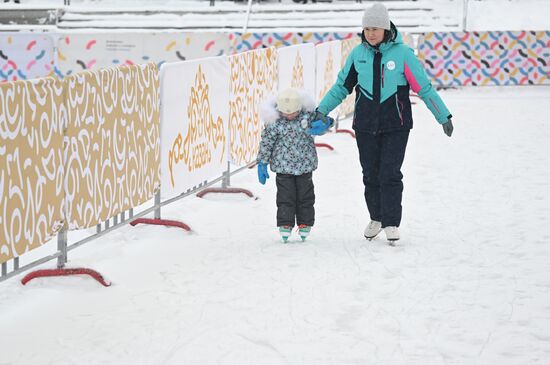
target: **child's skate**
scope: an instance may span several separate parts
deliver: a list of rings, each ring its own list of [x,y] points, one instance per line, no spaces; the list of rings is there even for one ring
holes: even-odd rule
[[[311,226],[308,226],[304,224],[300,224],[298,227],[298,231],[300,236],[302,240],[302,242],[304,242],[308,236],[311,230]]]
[[[287,243],[288,239],[291,234],[292,230],[292,227],[287,225],[288,226],[279,226],[279,232],[281,236],[283,243]]]

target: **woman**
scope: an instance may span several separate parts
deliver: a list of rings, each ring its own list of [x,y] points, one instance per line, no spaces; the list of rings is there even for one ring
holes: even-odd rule
[[[364,232],[364,236],[370,240],[377,236],[383,228],[390,243],[400,238],[399,229],[402,213],[401,203],[403,187],[401,170],[409,134],[413,124],[409,92],[410,87],[421,98],[437,120],[443,127],[444,133],[450,137],[453,131],[452,116],[426,76],[421,64],[409,47],[403,44],[402,38],[394,24],[390,22],[387,10],[382,4],[377,3],[366,9],[363,16],[362,44],[352,50],[335,83],[321,101],[317,109],[317,121],[312,123],[311,134],[323,134],[330,125],[325,116],[340,104],[355,88],[356,98],[353,122],[363,175],[363,180],[365,187],[365,197],[371,220]]]

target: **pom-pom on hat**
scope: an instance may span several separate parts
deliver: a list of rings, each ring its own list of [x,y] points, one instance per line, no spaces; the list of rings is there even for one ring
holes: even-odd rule
[[[302,109],[302,99],[300,93],[295,89],[290,88],[282,91],[277,95],[276,102],[276,106],[278,111],[288,114],[291,114],[298,111]]]
[[[382,3],[376,3],[364,10],[362,21],[363,28],[379,28],[387,30],[390,30],[390,21],[387,9]]]

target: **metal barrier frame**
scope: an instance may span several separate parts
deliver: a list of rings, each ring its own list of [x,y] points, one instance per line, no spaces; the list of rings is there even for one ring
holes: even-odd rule
[[[254,165],[255,161],[232,171],[231,172],[229,165],[227,170],[223,172],[221,176],[209,181],[206,180],[202,183],[172,198],[162,201],[160,195],[160,189],[154,194],[154,205],[134,215],[134,207],[122,212],[97,225],[96,226],[96,233],[69,245],[67,231],[63,229],[57,233],[57,252],[29,263],[20,267],[20,257],[16,257],[1,264],[0,281],[1,282],[18,275],[26,271],[53,260],[57,259],[57,269],[63,269],[68,261],[68,252],[89,242],[99,238],[121,227],[134,222],[139,219],[153,212],[156,219],[161,219],[161,208],[183,198],[197,193],[221,182],[224,189],[230,187],[230,177]],[[11,262],[12,270],[8,271]]]

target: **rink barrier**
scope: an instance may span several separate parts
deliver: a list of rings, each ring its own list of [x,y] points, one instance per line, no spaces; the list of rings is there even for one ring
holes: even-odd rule
[[[261,128],[258,106],[260,101],[277,91],[278,54],[274,48],[251,51],[216,61],[211,58],[195,62],[195,66],[199,65],[203,73],[196,73],[187,86],[187,90],[195,90],[195,97],[190,96],[188,106],[204,105],[204,100],[196,97],[206,90],[215,90],[206,84],[208,63],[227,63],[226,72],[228,91],[225,101],[234,119],[226,117],[234,132],[232,138],[227,137],[230,128],[223,128],[229,145],[226,149],[224,161],[226,169],[216,170],[217,177],[201,180],[192,186],[182,185],[174,196],[163,200],[153,175],[153,181],[142,179],[141,183],[154,190],[154,204],[134,215],[134,210],[139,205],[149,205],[152,197],[151,189],[140,191],[139,200],[132,200],[129,192],[125,190],[122,198],[108,193],[110,208],[104,216],[102,206],[95,205],[89,196],[79,200],[79,192],[71,191],[71,186],[85,186],[86,176],[70,165],[76,161],[77,165],[96,162],[112,165],[109,159],[93,156],[93,151],[87,150],[77,144],[83,142],[75,137],[79,135],[86,135],[87,146],[95,144],[100,151],[103,142],[86,124],[95,125],[91,115],[103,121],[104,135],[116,136],[109,127],[122,117],[120,112],[108,106],[118,104],[113,98],[122,96],[127,110],[132,105],[144,105],[150,108],[141,115],[147,116],[147,120],[167,117],[166,109],[158,114],[152,106],[157,98],[153,94],[158,93],[166,99],[171,96],[158,85],[159,77],[153,75],[145,76],[138,71],[155,73],[156,67],[152,65],[126,67],[122,66],[116,69],[106,69],[72,76],[64,79],[62,88],[70,88],[61,94],[67,99],[58,103],[65,107],[64,115],[68,120],[63,132],[66,156],[63,165],[63,199],[65,210],[65,224],[57,235],[57,251],[53,254],[39,259],[24,266],[19,266],[19,256],[13,259],[13,271],[7,272],[7,261],[3,263],[0,281],[57,258],[57,269],[40,270],[29,274],[23,279],[24,284],[37,277],[47,276],[88,275],[104,285],[111,285],[102,275],[88,268],[66,268],[69,252],[83,245],[127,224],[134,225],[144,223],[163,224],[168,223],[187,230],[188,226],[180,222],[161,219],[161,207],[192,194],[204,195],[208,188],[221,182],[221,188],[215,188],[212,192],[238,192],[253,197],[252,193],[242,189],[230,187],[230,177],[254,165]],[[95,226],[95,232],[87,237],[69,245],[68,233],[72,230],[88,229]],[[161,169],[157,153],[153,153],[151,166],[153,171],[162,171],[165,178],[165,170]],[[250,133],[241,133],[251,126],[258,128],[257,142],[250,143]],[[304,80],[303,69],[296,68],[293,62],[293,80]],[[147,92],[136,86],[136,78],[149,85],[157,85]],[[150,102],[136,102],[137,90],[141,90],[140,97],[150,94]],[[216,84],[224,84],[215,65],[212,69]],[[155,145],[165,142],[159,134],[149,151],[161,149]],[[90,211],[84,215],[74,207],[87,207]],[[117,146],[107,144],[107,156]],[[132,125],[131,117],[123,113],[128,120],[126,126]],[[154,219],[142,219],[153,212]],[[156,132],[157,127],[142,132]],[[129,177],[128,173],[116,176]],[[194,63],[188,60],[186,67]],[[119,90],[121,84],[127,89]],[[134,134],[139,128],[132,128]],[[255,70],[254,74],[249,73],[251,69]],[[182,111],[175,110],[176,115]]]
[[[306,43],[282,48],[278,50],[278,84],[279,82],[278,90],[280,91],[290,87],[295,88],[302,89],[306,91],[315,98],[316,80],[316,56],[315,52],[316,48],[312,43]],[[315,67],[306,67],[309,65],[315,65]]]
[[[20,268],[19,256],[38,248],[55,236],[63,226],[65,221],[63,183],[64,170],[63,155],[63,141],[67,115],[64,100],[64,93],[62,81],[48,77],[31,81],[19,81],[0,84],[0,193],[0,262],[2,266],[2,275],[6,275],[8,270],[7,262],[13,260],[13,266],[16,270]]]
[[[262,124],[259,118],[259,106],[262,100],[276,92],[277,80],[277,53],[274,47],[246,52],[228,57],[220,57],[169,65],[161,69],[163,103],[162,118],[163,127],[162,144],[163,155],[162,162],[162,171],[169,171],[171,176],[176,176],[177,185],[163,173],[162,193],[163,197],[186,190],[200,181],[204,182],[203,186],[209,182],[212,177],[217,177],[221,183],[221,187],[207,187],[200,189],[192,189],[199,198],[211,193],[245,194],[253,199],[253,193],[246,189],[231,186],[231,177],[253,164],[258,151]],[[193,165],[191,157],[186,158],[185,153],[181,154],[184,158],[177,166],[166,162],[171,152],[166,146],[171,146],[175,135],[181,135],[180,140],[189,141],[187,151],[198,145],[213,157],[199,166]],[[193,104],[208,105],[199,119],[208,121],[199,128],[193,120],[182,116],[196,116],[192,111]],[[219,139],[227,142],[224,154],[216,153],[215,140],[205,140],[204,136],[218,135]],[[191,99],[196,101],[185,105],[170,100],[180,100],[192,94],[192,90],[196,92]],[[177,80],[178,75],[196,75],[188,79]],[[212,121],[220,118],[224,122],[223,128]],[[203,137],[197,133],[193,134],[193,130],[202,131]],[[222,139],[219,133],[222,129],[225,134]],[[210,100],[216,100],[215,106]],[[174,173],[175,168],[179,169]]]
[[[49,34],[41,33],[7,32],[0,32],[0,82],[24,80],[51,76],[56,76],[54,71],[55,65],[55,37]]]
[[[491,32],[445,32],[427,33],[419,38],[418,51],[418,56],[423,63],[429,77],[433,79],[436,86],[445,87],[472,86],[535,85],[550,85],[550,31],[493,31]]]
[[[69,125],[66,131],[66,188],[67,230],[79,230],[96,226],[96,233],[69,245],[66,232],[58,237],[58,250],[63,253],[58,259],[57,270],[43,270],[37,273],[30,273],[25,279],[43,276],[62,276],[80,274],[87,274],[106,287],[110,285],[101,274],[87,268],[65,268],[68,252],[117,228],[158,209],[156,204],[134,217],[134,208],[145,204],[158,194],[160,187],[160,91],[158,70],[154,63],[88,71],[65,78]]]
[[[34,227],[24,227],[29,238],[38,237],[38,241],[20,240],[16,243],[9,236],[1,239],[2,265],[0,281],[57,258],[58,271],[43,270],[29,277],[89,273],[93,270],[83,268],[65,269],[68,252],[131,221],[135,207],[145,204],[159,191],[160,183],[159,87],[158,70],[154,64],[149,64],[90,72],[60,81],[52,78],[2,83],[0,87],[2,100],[0,112],[7,124],[5,129],[16,128],[11,133],[2,135],[6,166],[19,164],[19,155],[26,163],[22,166],[10,166],[17,171],[24,171],[29,166],[39,166],[34,169],[42,174],[40,161],[61,161],[53,171],[38,176],[43,182],[50,173],[58,190],[54,190],[48,184],[41,195],[48,204],[48,212],[58,212],[63,219],[47,216],[21,204],[12,209],[7,198],[1,203],[10,209],[0,223],[9,223],[22,214],[16,212],[22,209],[35,214],[26,221],[37,222],[57,233],[57,252],[21,266],[18,256],[49,241],[51,236],[46,233],[35,234]],[[68,246],[68,231],[96,226],[96,233]],[[41,145],[37,142],[56,141],[56,138],[43,138],[44,131],[49,131],[51,137],[57,130],[57,144]],[[36,141],[31,151],[37,160],[33,161],[25,145],[26,141]],[[154,206],[139,213],[137,219],[160,208]],[[22,115],[32,110],[27,101],[38,107],[35,115]],[[26,186],[42,186],[29,180],[32,175],[27,173]],[[34,193],[35,190],[18,188],[19,194]],[[98,195],[107,197],[100,205],[94,200]],[[3,186],[13,188],[11,178]],[[103,195],[94,188],[115,187],[103,190]],[[8,262],[12,260],[12,271],[8,270]],[[97,273],[92,275],[96,280],[102,276]],[[20,244],[29,245],[21,250]],[[2,192],[3,197],[8,197],[8,193]],[[21,229],[22,224],[14,226]],[[17,238],[21,232],[15,232]],[[28,138],[29,133],[35,138]]]
[[[215,33],[163,32],[139,33],[135,32],[99,32],[87,33],[66,31],[46,34],[18,32],[7,32],[0,34],[0,82],[23,80],[40,77],[55,76],[62,78],[86,70],[154,62],[159,68],[163,63],[187,60],[210,56],[230,55],[246,51],[271,47],[277,48],[306,43],[318,44],[337,40],[343,44],[360,42],[358,33],[304,32]],[[524,31],[441,32],[431,32],[420,34],[417,46],[411,34],[402,33],[404,43],[417,50],[435,86],[446,87],[497,85],[526,85],[549,84],[550,31]],[[124,58],[119,57],[122,51],[126,54]]]
[[[163,100],[161,114],[162,133],[161,138],[161,160],[162,182],[161,195],[163,199],[178,195],[216,177],[222,176],[228,161],[229,77],[229,63],[227,55],[211,58],[165,64],[161,69],[161,94]]]
[[[358,37],[356,33],[344,32],[274,32],[252,33],[230,32],[187,32],[183,31],[133,32],[117,32],[97,31],[91,32],[73,31],[60,31],[62,32],[44,34],[19,32],[5,32],[0,34],[0,82],[22,80],[50,76],[62,78],[81,72],[124,65],[129,66],[150,62],[155,63],[160,68],[162,64],[202,58],[236,54],[248,51],[274,47],[276,48],[305,43],[319,44],[325,42],[347,40]]]
[[[237,54],[229,57],[230,72],[229,85],[229,159],[228,172],[231,165],[239,168],[254,162],[258,152],[263,124],[260,119],[260,106],[263,101],[276,93],[281,84],[277,69],[280,71],[281,50],[271,47]]]
[[[92,71],[88,71],[67,77],[64,81],[66,85],[67,107],[69,123],[65,132],[66,176],[65,186],[67,210],[67,221],[69,230],[88,228],[117,215],[121,212],[140,205],[153,198],[154,194],[160,187],[160,118],[159,73],[154,63],[134,66],[123,66]]]

